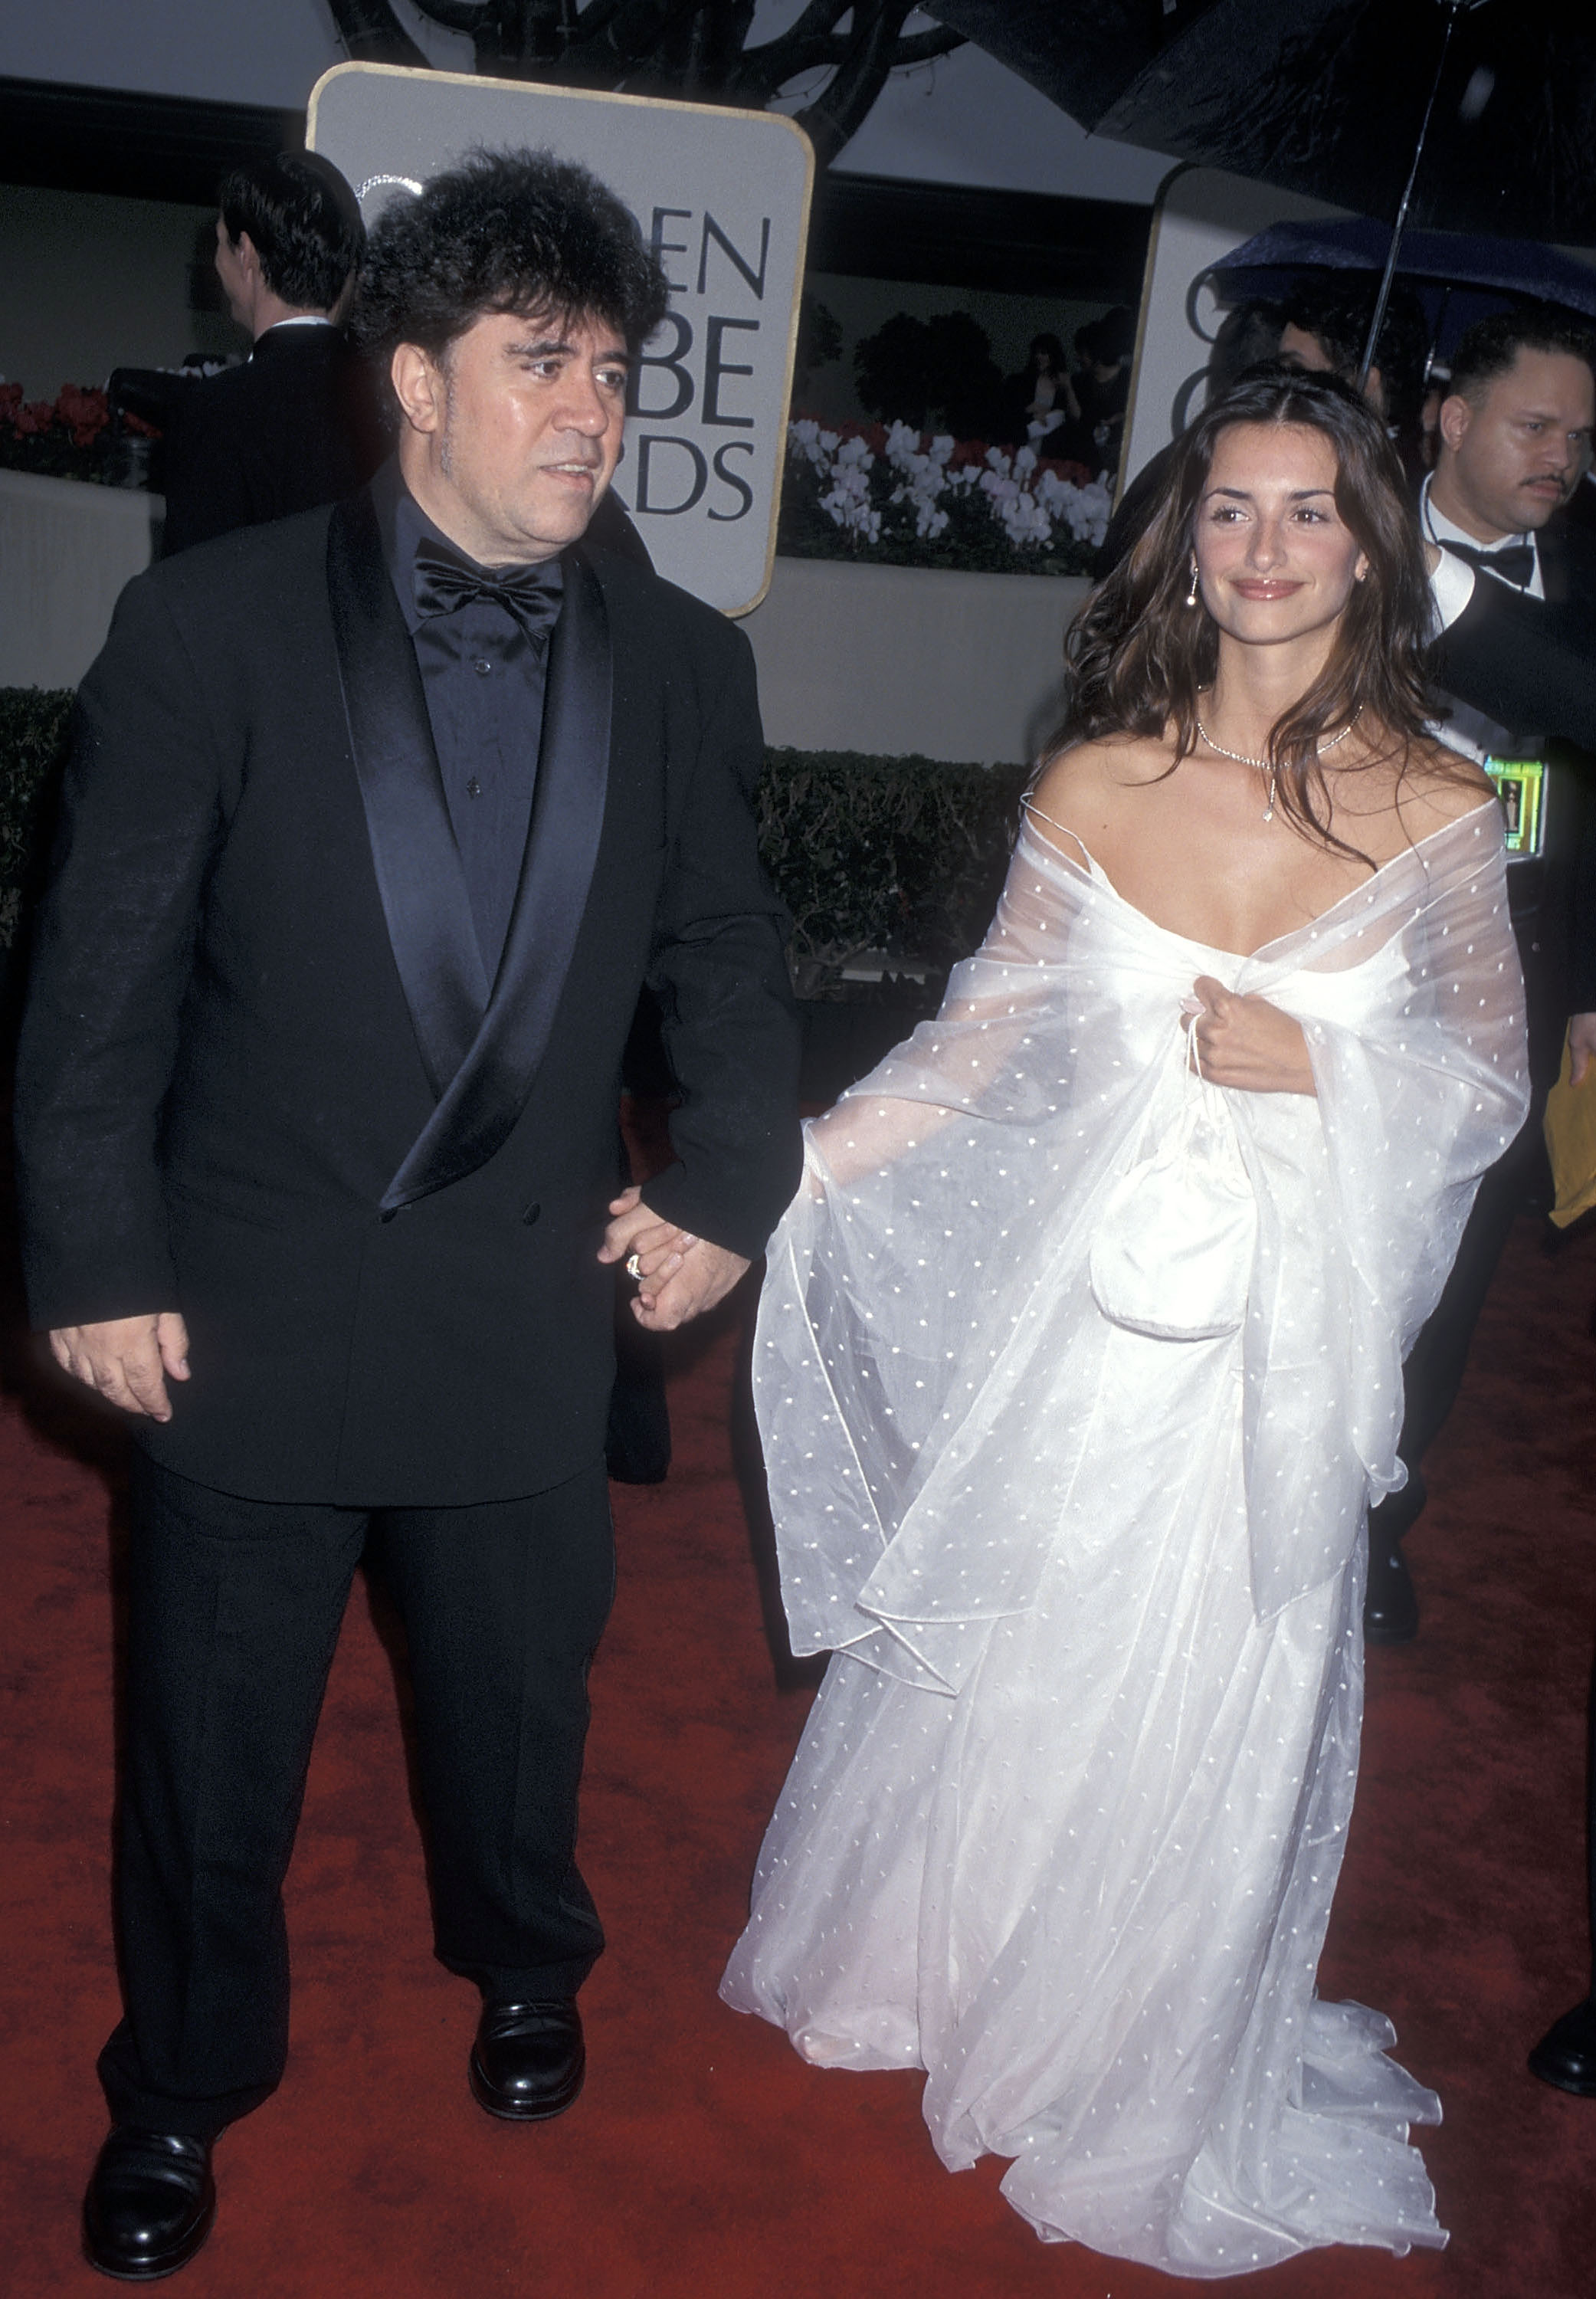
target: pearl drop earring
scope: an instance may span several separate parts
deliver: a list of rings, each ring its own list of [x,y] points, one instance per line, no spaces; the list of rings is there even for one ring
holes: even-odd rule
[[[1191,584],[1185,603],[1189,608],[1195,609],[1199,604],[1200,592],[1200,581],[1197,558],[1194,551],[1191,565]]]

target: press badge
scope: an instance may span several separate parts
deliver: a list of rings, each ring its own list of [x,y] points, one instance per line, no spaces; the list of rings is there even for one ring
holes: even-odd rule
[[[1504,815],[1504,844],[1510,859],[1541,856],[1544,849],[1545,765],[1542,760],[1508,760],[1487,755],[1482,763],[1497,793]]]

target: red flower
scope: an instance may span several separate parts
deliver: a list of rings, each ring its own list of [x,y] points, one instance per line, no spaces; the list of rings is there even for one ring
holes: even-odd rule
[[[1051,458],[1042,458],[1038,464],[1038,472],[1052,471],[1061,482],[1066,482],[1083,488],[1093,483],[1096,474],[1077,461]]]
[[[22,386],[18,383],[0,384],[0,424],[14,424],[22,403]]]
[[[89,447],[105,428],[109,420],[109,409],[106,395],[103,391],[67,385],[62,386],[56,403],[56,412],[62,424],[70,430],[73,444],[80,449]]]
[[[41,400],[23,404],[18,409],[14,418],[14,427],[20,436],[41,436],[51,428],[54,417],[54,411],[51,404]]]

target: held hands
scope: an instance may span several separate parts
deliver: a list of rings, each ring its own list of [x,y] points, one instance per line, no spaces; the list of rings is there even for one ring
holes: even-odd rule
[[[610,1203],[611,1216],[598,1259],[610,1265],[635,1255],[641,1274],[631,1309],[638,1323],[648,1331],[673,1331],[709,1309],[725,1297],[749,1266],[748,1260],[659,1218],[641,1201],[641,1191],[633,1185]]]
[[[53,1330],[47,1338],[54,1359],[66,1372],[118,1407],[165,1423],[173,1417],[165,1379],[189,1380],[187,1331],[182,1316],[172,1311]]]
[[[1211,977],[1198,977],[1194,985],[1194,996],[1203,1008],[1195,1024],[1196,1055],[1203,1076],[1220,1087],[1255,1092],[1289,1092],[1315,1095],[1317,1091],[1305,1040],[1299,1024],[1261,997],[1234,994]]]

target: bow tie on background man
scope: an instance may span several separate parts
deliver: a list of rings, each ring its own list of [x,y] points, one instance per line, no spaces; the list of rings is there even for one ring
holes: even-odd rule
[[[495,570],[484,569],[424,542],[418,546],[412,569],[413,595],[417,612],[424,620],[447,614],[478,599],[500,606],[514,618],[529,637],[549,630],[558,618],[563,596],[563,570],[557,557],[533,565]]]
[[[1522,590],[1534,577],[1536,562],[1535,546],[1530,543],[1514,544],[1495,549],[1469,545],[1455,540],[1437,538],[1445,551],[1473,566],[1493,575]]]

